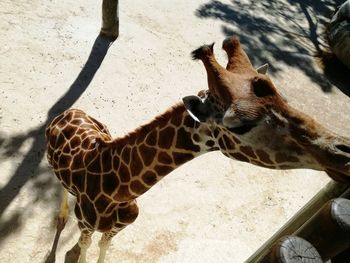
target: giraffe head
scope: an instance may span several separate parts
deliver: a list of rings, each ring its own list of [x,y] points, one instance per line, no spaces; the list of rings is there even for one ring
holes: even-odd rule
[[[208,81],[208,90],[200,91],[197,96],[188,96],[183,99],[186,109],[195,120],[206,124],[210,127],[220,149],[228,157],[265,167],[280,169],[307,168],[324,171],[335,180],[350,182],[350,139],[336,135],[319,124],[310,117],[292,108],[279,93],[270,78],[266,74],[267,66],[255,69],[241,46],[238,37],[232,37],[223,41],[222,46],[228,56],[228,62],[225,69],[216,61],[213,50],[213,44],[203,46],[192,52],[193,59],[201,59],[206,69]]]

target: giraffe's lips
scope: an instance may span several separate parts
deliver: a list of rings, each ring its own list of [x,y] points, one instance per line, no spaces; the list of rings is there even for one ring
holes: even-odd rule
[[[346,174],[342,172],[334,170],[335,169],[327,168],[325,171],[332,179],[338,182],[343,183],[349,184],[350,182],[350,174]]]

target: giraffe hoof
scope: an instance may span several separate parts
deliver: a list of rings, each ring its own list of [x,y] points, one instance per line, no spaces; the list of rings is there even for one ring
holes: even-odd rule
[[[66,253],[65,258],[65,263],[77,263],[79,259],[81,250],[78,244],[77,244],[74,246]]]
[[[45,261],[43,262],[46,263],[55,263],[55,253],[51,251],[46,257]]]

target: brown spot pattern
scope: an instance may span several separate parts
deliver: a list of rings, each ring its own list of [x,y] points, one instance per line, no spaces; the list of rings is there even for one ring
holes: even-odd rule
[[[95,205],[97,209],[97,210],[99,213],[103,213],[111,202],[113,201],[110,199],[105,195],[101,195],[101,197],[100,195],[96,201],[95,200]]]
[[[157,142],[157,136],[158,134],[156,130],[153,130],[151,133],[150,132],[146,138],[146,143],[150,146],[155,146]]]
[[[295,157],[282,152],[277,152],[279,153],[276,153],[275,159],[277,163],[290,162],[298,162],[299,160],[299,159]]]
[[[242,146],[240,147],[240,151],[241,151],[246,155],[249,157],[253,158],[254,159],[258,158],[257,157],[252,148],[253,147],[247,146]]]
[[[113,198],[114,200],[119,201],[124,201],[128,200],[131,196],[131,192],[130,194],[128,185],[120,185],[120,186],[116,194]]]
[[[171,164],[173,162],[172,158],[168,153],[164,152],[159,152],[158,157],[158,161],[162,164]]]
[[[93,174],[89,174],[87,175],[86,192],[87,194],[90,199],[90,200],[94,200],[101,190],[100,188],[101,182],[101,177],[102,176]]]
[[[180,115],[174,115],[171,119],[171,124],[172,124],[177,127],[178,125],[179,127],[182,121],[182,116]]]
[[[176,165],[180,165],[194,158],[193,154],[188,153],[174,152],[173,155],[174,161]]]
[[[230,154],[232,157],[240,161],[247,162],[249,162],[249,159],[244,155],[240,153],[237,152],[235,153]]]
[[[99,224],[98,226],[98,230],[102,232],[106,232],[110,230],[112,228],[113,224],[116,220],[117,219],[113,216],[103,217],[105,216],[100,216]]]
[[[126,146],[125,146],[122,151],[122,153],[121,157],[123,161],[127,164],[129,164],[130,160],[130,151],[131,153],[130,147]]]
[[[144,173],[141,177],[143,181],[143,182],[150,186],[154,185],[157,181],[157,176],[154,172],[150,171],[148,171]]]
[[[62,153],[59,157],[59,161],[58,163],[59,167],[64,168],[68,168],[70,166],[71,158],[69,155]]]
[[[119,180],[115,173],[113,172],[109,172],[111,173],[103,174],[103,180],[102,185],[104,193],[108,194],[106,195],[111,195],[114,191],[115,190],[116,190],[119,185]]]
[[[120,165],[120,167],[118,171],[119,179],[120,177],[121,182],[129,182],[131,177],[130,178],[130,173],[128,167],[122,162]]]
[[[228,150],[232,150],[235,149],[235,144],[225,133],[223,136],[223,139],[225,143],[226,147]]]
[[[80,192],[84,192],[85,190],[85,182],[86,178],[85,173],[87,172],[83,171],[79,171],[77,172],[72,172],[72,184],[78,188],[76,189]]]
[[[144,164],[145,166],[149,166],[153,161],[155,157],[157,151],[154,148],[146,146],[147,145],[141,145],[139,148],[140,153]]]
[[[134,222],[137,217],[139,212],[138,208],[136,204],[133,204],[128,207],[124,208],[120,208],[118,209],[118,213],[119,221],[122,223],[126,224],[126,223],[130,224],[130,223]]]
[[[66,185],[70,186],[71,184],[71,174],[70,170],[66,169],[62,169],[64,170],[60,170],[59,174],[60,178],[61,181],[62,179],[63,183],[64,181]]]
[[[176,144],[176,148],[181,149],[188,150],[196,152],[198,152],[200,151],[200,147],[199,146],[194,144],[191,138],[191,134],[187,132],[186,132],[184,128],[180,128],[178,131]]]
[[[154,168],[155,172],[160,176],[164,176],[166,175],[173,170],[173,168],[169,166],[163,165],[156,165]]]
[[[81,155],[75,155],[72,160],[71,166],[71,170],[76,170],[84,167],[83,160]]]
[[[273,163],[270,158],[268,154],[264,151],[259,149],[255,151],[257,152],[256,153],[258,157],[260,160],[261,161],[264,163],[269,164],[273,164]]]
[[[213,147],[215,144],[216,143],[212,140],[208,140],[206,143],[206,146],[211,147]]]
[[[96,173],[100,173],[102,172],[102,168],[100,164],[100,159],[98,155],[93,159],[93,160],[88,166],[87,168],[89,172]]]
[[[97,216],[95,208],[92,202],[83,194],[81,197],[81,201],[80,205],[82,212],[82,214],[85,219],[90,225],[94,226],[96,222]]]
[[[81,142],[81,138],[77,136],[75,136],[71,139],[70,144],[71,148],[75,148],[80,146],[82,141]]]
[[[120,163],[120,159],[119,156],[114,156],[112,162],[112,168],[114,171],[118,171]]]
[[[219,145],[222,150],[226,150],[226,147],[222,138],[221,136],[218,141]]]
[[[195,126],[195,121],[188,115],[187,115],[184,120],[183,124],[185,124],[183,125],[190,128],[194,128]]]
[[[74,210],[76,216],[78,220],[81,220],[82,218],[82,213],[79,205],[77,204],[76,203]]]
[[[138,181],[132,181],[130,185],[131,191],[136,194],[139,195],[140,195],[147,191],[149,188],[148,189],[145,185]]]
[[[193,140],[197,142],[200,142],[200,138],[198,134],[194,134],[193,136]]]
[[[158,145],[160,148],[169,149],[172,144],[175,133],[175,132],[174,128],[170,127],[166,127],[166,128],[160,131],[159,134]]]
[[[143,168],[143,164],[139,156],[137,147],[133,147],[132,152],[132,160],[130,164],[130,171],[132,176],[137,176],[139,175]]]
[[[103,172],[108,172],[112,170],[112,153],[111,149],[107,149],[102,152],[100,156],[100,163]]]

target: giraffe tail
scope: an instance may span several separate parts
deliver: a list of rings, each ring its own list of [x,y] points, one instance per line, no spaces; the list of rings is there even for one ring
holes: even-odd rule
[[[63,224],[63,229],[68,219],[69,213],[70,209],[69,211],[68,196],[68,191],[65,189],[64,188],[63,197],[60,205],[60,209],[58,217],[58,224]]]

